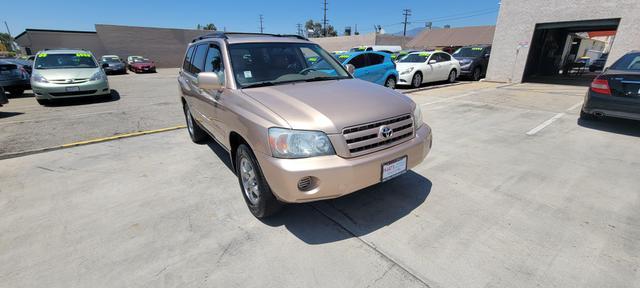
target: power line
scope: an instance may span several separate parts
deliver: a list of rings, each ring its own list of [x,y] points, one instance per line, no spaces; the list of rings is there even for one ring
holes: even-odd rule
[[[259,17],[260,25],[259,30],[260,28],[260,33],[264,33],[263,21],[264,19],[262,14],[260,14]]]

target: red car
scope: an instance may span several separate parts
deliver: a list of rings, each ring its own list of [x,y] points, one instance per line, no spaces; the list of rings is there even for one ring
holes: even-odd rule
[[[130,70],[136,73],[150,72],[155,73],[156,71],[156,67],[154,62],[146,58],[134,58],[132,62],[129,67],[130,67]]]

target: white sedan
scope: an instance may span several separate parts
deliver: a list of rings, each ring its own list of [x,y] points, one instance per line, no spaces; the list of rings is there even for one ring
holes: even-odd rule
[[[399,74],[399,78],[398,85],[410,85],[415,88],[419,87],[424,83],[443,81],[455,82],[461,70],[459,62],[448,53],[440,51],[428,51],[424,52],[414,52],[407,55],[401,59],[396,63]]]

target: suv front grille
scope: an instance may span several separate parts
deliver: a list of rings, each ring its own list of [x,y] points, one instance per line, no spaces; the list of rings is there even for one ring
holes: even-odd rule
[[[414,134],[413,120],[410,114],[396,117],[375,122],[351,127],[344,129],[342,134],[345,139],[350,156],[357,156],[376,151],[398,144],[412,137]],[[391,135],[382,135],[381,128],[385,126],[391,129]]]

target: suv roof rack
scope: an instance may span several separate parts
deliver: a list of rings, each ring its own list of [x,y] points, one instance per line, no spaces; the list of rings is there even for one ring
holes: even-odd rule
[[[235,36],[260,36],[279,37],[294,38],[302,40],[309,40],[303,36],[292,34],[274,34],[262,33],[240,32],[216,32],[208,34],[193,39],[190,43],[193,43],[200,40],[214,38],[228,39]]]

